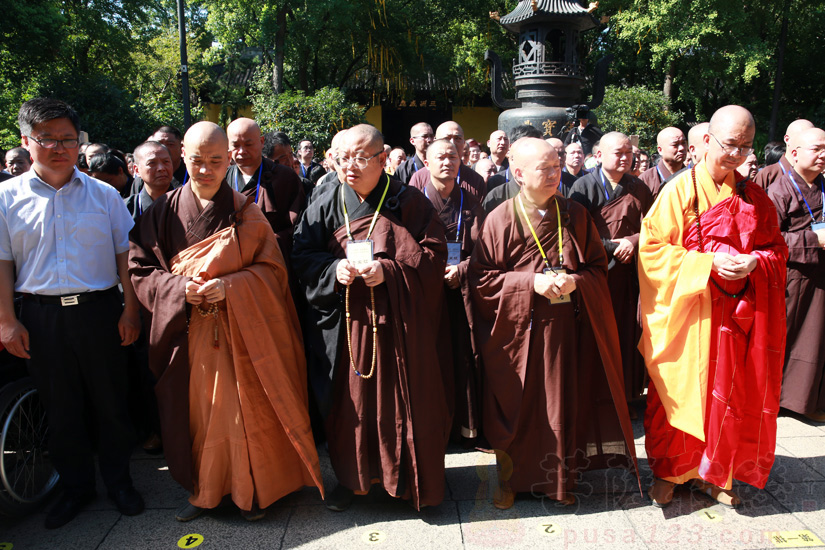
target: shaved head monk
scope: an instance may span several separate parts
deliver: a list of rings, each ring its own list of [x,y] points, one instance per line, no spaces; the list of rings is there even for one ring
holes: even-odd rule
[[[454,177],[459,186],[472,195],[481,203],[487,191],[486,183],[482,176],[465,165],[460,164],[457,173]],[[447,121],[437,128],[435,134],[436,140],[445,140],[452,143],[460,153],[464,147],[464,132],[460,125],[453,121]],[[425,168],[417,171],[408,181],[409,185],[423,191],[429,182],[431,174],[425,161]]]
[[[785,154],[777,163],[767,166],[758,173],[754,182],[766,191],[772,183],[784,175],[789,175],[792,169],[794,160],[791,145],[801,133],[814,127],[813,123],[804,119],[797,119],[788,125],[784,139],[786,146]]]
[[[718,109],[711,119],[704,142],[707,151],[699,164],[673,178],[664,188],[643,222],[639,247],[639,262],[643,334],[639,347],[644,356],[650,377],[645,418],[646,452],[656,480],[648,492],[655,506],[665,507],[673,500],[674,486],[688,482],[696,490],[726,506],[738,506],[741,500],[732,490],[733,478],[763,489],[774,460],[785,332],[785,272],[788,249],[778,227],[776,209],[761,187],[738,176],[736,169],[753,151],[754,119],[744,107],[732,105]]]
[[[307,409],[306,368],[298,319],[289,291],[286,266],[270,224],[252,198],[232,189],[225,178],[230,156],[227,135],[212,122],[198,122],[187,131],[182,145],[190,183],[156,199],[130,234],[129,270],[141,303],[152,314],[149,357],[155,376],[165,454],[173,477],[192,494],[175,515],[179,521],[188,521],[217,506],[228,494],[248,521],[262,518],[263,509],[287,494],[306,486],[323,487]]]
[[[688,151],[690,159],[690,167],[694,166],[702,160],[707,150],[704,139],[707,134],[709,123],[703,122],[692,127],[688,132]]]
[[[425,122],[420,122],[411,127],[410,133],[410,142],[414,148],[414,154],[398,167],[395,174],[398,179],[403,183],[407,184],[415,173],[425,167],[424,162],[427,147],[435,138],[432,126]]]
[[[444,455],[451,422],[437,349],[438,325],[436,317],[442,310],[447,249],[443,224],[426,195],[388,176],[383,170],[385,159],[382,136],[376,128],[365,124],[348,129],[338,148],[336,162],[343,174],[341,182],[317,190],[295,233],[292,263],[303,287],[313,315],[319,320],[306,334],[311,382],[326,426],[330,459],[339,483],[325,503],[331,510],[342,511],[350,507],[355,494],[364,495],[377,482],[392,496],[408,500],[414,508],[440,504],[444,495]]]
[[[457,148],[451,140],[437,139],[429,147],[426,154],[426,163],[430,180],[426,184],[423,191],[432,204],[445,228],[448,250],[448,259],[444,274],[445,300],[439,337],[448,339],[452,352],[451,356],[441,351],[442,366],[446,389],[454,388],[453,394],[447,396],[453,406],[453,434],[456,439],[461,438],[464,447],[473,447],[481,432],[479,411],[480,407],[478,391],[481,381],[477,370],[469,323],[470,299],[467,278],[467,265],[486,213],[478,199],[455,182],[461,164]]]
[[[483,361],[484,377],[482,408],[485,435],[496,452],[500,484],[493,504],[502,510],[512,506],[516,492],[538,493],[567,506],[575,503],[574,491],[578,471],[613,466],[635,467],[635,457],[632,430],[622,386],[618,338],[607,285],[607,258],[592,219],[584,207],[557,194],[561,167],[556,150],[540,138],[523,138],[514,143],[511,153],[511,172],[520,185],[520,192],[497,207],[487,217],[469,263],[469,279],[473,302],[474,328]]]
[[[641,221],[653,202],[652,194],[645,184],[629,174],[632,161],[632,147],[630,139],[621,132],[609,132],[602,137],[597,155],[600,161],[600,167],[575,181],[571,189],[570,198],[584,206],[593,218],[606,251],[608,260],[608,276],[607,281],[619,334],[626,397],[629,403],[643,395],[645,376],[644,364],[637,348],[641,328],[638,322],[638,278],[636,262]]]
[[[660,131],[657,137],[657,150],[661,158],[658,164],[645,171],[640,178],[650,190],[654,198],[658,195],[662,185],[674,174],[683,168],[687,153],[687,144],[684,133],[680,129],[673,127],[669,127]]]
[[[823,195],[825,188],[822,172],[825,167],[825,130],[811,127],[797,134],[789,143],[793,168],[787,175],[783,175],[769,187],[768,194],[776,206],[781,230],[789,249],[787,268],[788,280],[786,301],[787,321],[787,339],[780,406],[805,416],[813,422],[825,423],[825,387],[822,383],[825,366],[825,291],[821,284],[825,271],[825,226],[823,218]]]
[[[290,167],[278,164],[262,155],[264,138],[258,125],[254,120],[247,118],[238,118],[227,126],[228,149],[234,165],[229,168],[226,175],[227,182],[231,188],[253,199],[268,220],[275,234],[283,255],[287,263],[291,249],[294,226],[305,206],[306,196],[300,179]]]

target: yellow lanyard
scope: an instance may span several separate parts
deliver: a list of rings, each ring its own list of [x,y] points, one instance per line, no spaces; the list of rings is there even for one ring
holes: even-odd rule
[[[390,182],[389,176],[387,176],[386,186],[372,220],[365,240],[369,239],[379,216],[381,208],[388,191]],[[355,240],[351,232],[350,220],[349,219],[344,194],[344,184],[341,184],[340,191],[341,202],[344,215],[347,233],[350,240]]]
[[[552,269],[546,255],[534,229],[524,206],[521,194],[517,196],[520,208],[526,222],[538,247],[546,267]],[[559,265],[563,266],[563,245],[562,228],[560,218],[560,212],[558,204],[558,200],[554,197],[555,204],[557,213],[558,231],[559,261]]]

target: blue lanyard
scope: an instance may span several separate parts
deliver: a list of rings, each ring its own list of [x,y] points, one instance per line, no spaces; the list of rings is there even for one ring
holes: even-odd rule
[[[603,186],[606,199],[609,201],[610,199],[606,183],[603,172],[602,170],[599,170],[599,174],[601,179],[601,182]]]
[[[259,194],[262,170],[263,165],[261,165],[258,170],[259,175],[258,177],[255,196],[255,202],[257,205]],[[236,190],[240,192],[242,190],[238,186],[238,174],[240,171],[239,167],[236,173],[235,172],[235,177],[234,182]]]
[[[459,185],[460,197],[460,204],[458,214],[457,227],[456,236],[456,240],[460,242],[461,240],[462,215],[463,211],[463,204],[464,194],[463,190]],[[425,186],[424,190],[425,194],[425,197],[429,199],[427,187]]]
[[[142,195],[138,194],[137,199],[137,212],[138,216],[142,216],[143,210],[141,202],[141,196]]]
[[[816,223],[815,217],[806,199],[802,193],[800,188],[795,180],[795,178],[792,173],[789,177],[793,183],[797,191],[803,200],[808,210],[813,222]],[[825,221],[825,186],[823,186],[823,177],[820,175],[817,179],[819,180],[820,188],[822,194],[823,208],[823,221]]]
[[[505,182],[508,183],[509,183],[510,179],[510,176],[509,167],[508,167],[505,172]]]
[[[657,171],[660,178],[660,183],[665,181],[665,178],[658,166],[658,165],[655,167]]]
[[[301,163],[299,163],[301,167],[302,173],[302,177],[306,178],[307,176],[307,168]]]

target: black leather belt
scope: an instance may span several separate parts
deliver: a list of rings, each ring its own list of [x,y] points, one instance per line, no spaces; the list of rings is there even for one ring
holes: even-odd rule
[[[118,293],[118,287],[115,286],[108,289],[100,291],[93,291],[60,296],[42,295],[23,293],[21,295],[24,301],[29,301],[44,305],[51,305],[72,306],[96,300],[101,299],[113,293]]]

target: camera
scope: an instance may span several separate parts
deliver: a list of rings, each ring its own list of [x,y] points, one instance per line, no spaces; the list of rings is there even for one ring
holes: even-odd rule
[[[578,105],[574,105],[566,109],[567,117],[569,122],[574,122],[580,119],[585,119],[589,117],[589,107],[585,104],[580,104]]]

